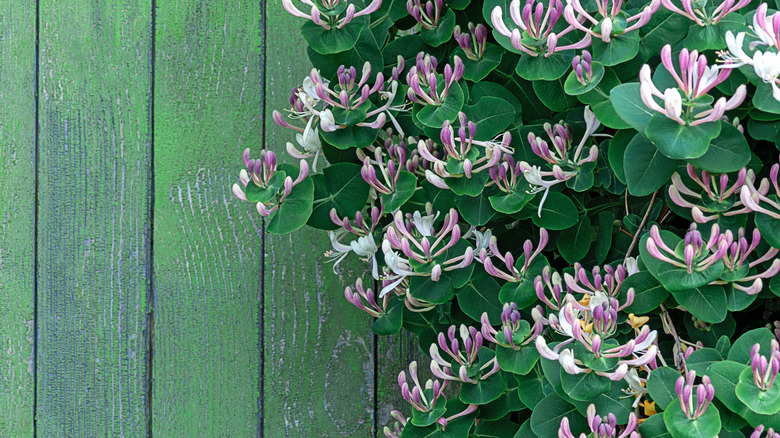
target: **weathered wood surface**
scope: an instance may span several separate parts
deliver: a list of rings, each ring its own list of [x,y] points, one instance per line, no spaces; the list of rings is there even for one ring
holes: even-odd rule
[[[144,334],[147,298],[150,162],[150,136],[149,127],[151,12],[149,0],[111,1],[70,1],[40,0],[40,54],[38,242],[37,436],[143,436],[146,432],[146,354]]]
[[[354,259],[345,260],[339,267],[341,275],[336,276],[322,254],[331,247],[324,232],[304,228],[288,236],[267,236],[265,258],[264,343],[264,429],[267,437],[338,436],[372,436],[375,430],[374,411],[374,338],[370,331],[370,318],[353,307],[344,299],[344,288],[361,274],[365,264]],[[294,131],[276,126],[271,119],[271,110],[288,108],[291,88],[298,86],[311,69],[306,53],[306,45],[298,30],[302,22],[284,11],[280,0],[267,0],[265,68],[266,112],[266,145],[283,158],[286,142],[294,142]]]
[[[30,436],[33,430],[34,375],[33,345],[34,327],[34,275],[35,131],[35,1],[30,1],[0,2],[0,108],[0,437]]]
[[[402,406],[395,381],[399,371],[418,356],[414,339],[406,335],[379,339],[370,332],[371,319],[347,303],[342,291],[360,275],[369,280],[364,263],[351,256],[335,273],[322,255],[331,245],[323,232],[305,229],[288,236],[269,236],[255,208],[235,200],[229,190],[241,167],[241,150],[271,148],[284,160],[285,142],[294,141],[294,132],[277,127],[270,119],[271,110],[287,108],[289,93],[311,69],[298,29],[302,22],[283,11],[280,1],[219,0],[39,1],[39,71],[35,74],[36,2],[24,1],[0,5],[0,214],[0,432],[1,437],[117,436],[124,437],[262,436],[266,437],[375,436],[389,420],[389,411]],[[39,114],[36,147],[35,111]]]
[[[261,295],[262,239],[261,220],[255,208],[232,197],[231,186],[237,179],[243,147],[259,151],[262,131],[262,77],[260,69],[260,2],[225,0],[158,0],[156,7],[155,120],[154,149],[155,153],[153,378],[152,393],[153,435],[163,437],[246,437],[258,434],[260,357],[259,344],[259,300]]]

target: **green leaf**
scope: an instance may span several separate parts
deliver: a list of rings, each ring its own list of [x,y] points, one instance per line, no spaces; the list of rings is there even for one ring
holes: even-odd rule
[[[583,215],[576,225],[563,231],[557,241],[557,247],[562,257],[570,264],[581,261],[589,251],[591,244],[591,220],[587,215]]]
[[[473,197],[480,195],[484,190],[489,178],[489,174],[486,172],[482,172],[478,173],[472,173],[471,178],[466,178],[465,176],[455,177],[445,177],[445,181],[453,193],[457,195]]]
[[[459,400],[464,403],[469,404],[485,404],[497,399],[501,396],[505,388],[505,381],[501,373],[496,373],[484,380],[478,380],[476,384],[468,383],[462,383],[459,395]]]
[[[556,437],[562,418],[568,418],[571,431],[576,436],[587,429],[587,423],[584,417],[578,413],[576,408],[565,401],[555,394],[550,394],[540,401],[534,408],[531,415],[531,428],[535,434],[541,437]]]
[[[671,437],[663,421],[663,415],[656,414],[646,419],[643,423],[639,425],[639,431],[642,437],[664,438]]]
[[[609,94],[616,113],[628,124],[638,132],[644,132],[654,114],[641,100],[639,89],[640,89],[639,83],[632,82],[620,85],[612,89]]]
[[[624,159],[625,151],[628,145],[637,134],[631,130],[620,130],[609,140],[608,147],[608,158],[609,164],[616,177],[621,183],[626,184],[626,175],[624,169]]]
[[[677,379],[682,375],[677,370],[669,367],[660,367],[651,371],[646,384],[649,395],[656,404],[659,409],[666,409],[669,404],[677,398],[675,386]]]
[[[519,425],[510,421],[507,419],[502,419],[498,421],[480,421],[480,422],[471,434],[469,438],[513,438],[518,430],[519,429]],[[481,414],[480,418],[484,418]]]
[[[750,306],[757,298],[759,294],[751,295],[735,288],[733,283],[724,284],[724,289],[726,293],[727,303],[727,309],[731,312],[735,312],[743,310]],[[773,280],[778,277],[773,277],[772,280]],[[770,288],[771,286],[771,279],[770,281]]]
[[[312,212],[312,206],[314,195],[314,188],[312,179],[308,177],[292,188],[291,192],[279,206],[278,210],[274,214],[267,226],[267,232],[274,234],[288,234],[302,227],[307,221]],[[294,166],[282,164],[278,167],[290,175],[297,175],[298,171]]]
[[[463,110],[467,120],[474,122],[476,128],[475,133],[475,140],[483,141],[490,140],[506,130],[515,119],[516,114],[513,106],[505,100],[497,97],[485,96],[478,100],[475,105],[465,106]]]
[[[651,143],[640,134],[636,134],[625,149],[623,162],[626,181],[629,193],[634,196],[647,196],[664,186],[669,180],[677,168],[677,161],[666,157]]]
[[[705,154],[698,158],[687,161],[698,169],[705,170],[716,173],[722,173],[735,172],[747,165],[751,158],[751,152],[745,137],[736,127],[725,122],[721,126],[721,131],[717,138],[711,141],[709,148]]]
[[[546,380],[540,366],[534,366],[528,374],[516,374],[514,376],[518,383],[518,396],[523,404],[530,409],[534,409],[537,404],[552,390]],[[532,345],[531,348],[536,349]]]
[[[723,270],[723,263],[719,260],[704,270],[700,271],[695,270],[690,274],[687,273],[687,269],[661,262],[654,274],[664,287],[673,293],[703,287],[716,280],[720,277]],[[723,304],[725,312],[725,293],[721,285],[713,285],[712,287],[720,287],[720,292],[723,296]],[[653,274],[653,269],[649,269]]]
[[[633,287],[635,294],[634,302],[623,311],[629,313],[634,313],[639,315],[653,311],[668,297],[669,291],[664,288],[651,273],[644,271],[640,271],[626,278],[620,287],[619,293],[621,297],[625,297],[629,289]]]
[[[705,375],[708,368],[712,363],[723,361],[723,358],[719,352],[712,348],[700,348],[693,352],[686,361],[689,370],[696,371],[697,375],[701,376]]]
[[[743,370],[750,368],[745,365],[729,360],[713,363],[707,370],[706,374],[710,379],[712,384],[715,389],[715,396],[730,410],[737,414],[741,415],[749,409],[737,398],[735,390],[736,385],[739,381],[739,377]]]
[[[592,403],[595,405],[597,413],[611,413],[615,415],[618,424],[625,424],[633,410],[632,404],[635,397],[626,396],[625,390],[629,387],[624,380],[614,382],[613,381],[610,390],[595,397],[591,400],[583,402],[575,402],[576,407],[581,414],[585,416],[588,405]]]
[[[462,89],[458,82],[453,82],[450,86],[447,96],[441,103],[441,105],[427,105],[423,106],[419,104],[413,105],[413,116],[422,124],[429,127],[440,129],[445,121],[454,122],[463,106],[465,97]],[[442,92],[445,85],[443,79],[437,82],[437,91]]]
[[[540,356],[534,345],[527,345],[517,350],[496,345],[496,357],[501,370],[512,373],[522,375],[529,374],[539,360]],[[527,388],[521,388],[521,391],[525,391]]]
[[[475,321],[479,321],[483,313],[487,312],[490,323],[496,325],[501,324],[501,314],[503,306],[499,299],[499,292],[500,288],[496,280],[482,269],[478,269],[473,274],[467,283],[462,287],[456,291],[458,304],[463,312]]]
[[[322,229],[334,229],[335,224],[330,220],[330,211],[335,208],[339,217],[345,217],[354,218],[356,212],[362,210],[368,197],[369,187],[361,177],[361,166],[353,163],[336,163],[325,168],[322,175],[313,175],[314,191],[314,204],[312,214],[308,221],[308,225]]]
[[[753,96],[752,103],[759,110],[775,114],[780,114],[780,102],[774,99],[772,91],[773,91],[771,84],[759,82],[754,85],[756,85],[756,90]]]
[[[318,53],[324,55],[328,55],[346,51],[354,47],[362,31],[368,22],[368,17],[363,16],[354,18],[354,19],[340,29],[334,26],[330,29],[326,29],[310,21],[306,21],[301,28],[301,34],[311,48]]]
[[[578,99],[582,102],[590,105],[592,110],[600,121],[607,127],[614,129],[625,129],[631,127],[617,113],[612,103],[609,93],[610,90],[621,84],[621,82],[613,71],[607,68],[601,81],[594,89],[582,95],[578,95]]]
[[[707,151],[711,141],[720,134],[722,122],[710,122],[695,126],[682,125],[660,113],[656,113],[652,117],[645,130],[648,139],[667,157],[674,159],[692,159],[702,157]]]
[[[369,146],[375,141],[380,129],[372,129],[368,127],[352,126],[347,126],[331,132],[324,131],[320,131],[320,136],[329,144],[339,149],[362,148]]]
[[[444,276],[438,281],[433,281],[430,276],[411,276],[409,283],[409,294],[414,298],[431,303],[441,304],[449,301],[455,293],[451,283]]]
[[[579,222],[579,215],[576,207],[571,199],[561,193],[555,192],[550,192],[542,207],[541,214],[534,214],[531,219],[536,226],[545,228],[549,230],[564,230],[573,226]],[[541,201],[541,194],[529,202],[529,207],[535,203],[538,206],[537,200]]]
[[[754,217],[754,222],[757,228],[761,233],[761,238],[774,248],[780,248],[780,219],[776,219],[768,215],[761,213],[756,213]],[[776,202],[778,201],[778,197],[771,194],[767,196],[772,200]]]
[[[594,38],[592,42],[592,48],[594,55],[593,60],[601,63],[606,66],[613,66],[633,59],[639,52],[640,40],[639,31],[634,31],[621,35],[612,36],[609,43],[605,43],[600,39]]]
[[[403,170],[402,170],[396,183],[395,191],[389,194],[381,194],[385,212],[393,212],[397,210],[412,197],[416,190],[417,178],[413,173]]]
[[[510,214],[516,213],[522,210],[525,205],[533,198],[533,196],[521,190],[517,190],[510,193],[501,192],[495,195],[490,196],[489,199],[491,205],[493,209],[501,213]]]
[[[694,316],[708,323],[718,323],[725,320],[727,313],[725,292],[722,286],[718,285],[705,285],[686,290],[678,291],[672,291],[675,300]]]
[[[432,410],[428,412],[423,412],[416,409],[412,409],[412,417],[410,423],[415,426],[424,427],[434,424],[446,411],[447,400],[443,397],[440,397]]]
[[[515,303],[521,309],[526,308],[536,303],[537,299],[533,283],[536,276],[541,275],[544,268],[549,264],[546,258],[541,255],[537,255],[531,262],[522,281],[516,282],[508,282],[503,285],[499,293],[499,298],[502,303]],[[520,270],[524,264],[525,259],[524,255],[520,255],[515,263],[515,267]]]
[[[613,228],[615,217],[614,213],[610,211],[601,211],[598,215],[598,233],[594,249],[594,255],[598,264],[600,264],[604,262],[612,245],[612,240]]]
[[[404,427],[401,438],[467,438],[474,423],[474,419],[478,415],[479,411],[475,411],[470,414],[455,419],[447,423],[447,427],[444,431],[441,425],[437,423],[424,427],[419,427],[410,422]],[[446,401],[447,409],[444,416],[450,417],[462,412],[466,409],[465,405],[454,399]],[[440,398],[436,403],[445,402],[444,398]]]
[[[336,54],[324,55],[317,53],[311,46],[307,47],[307,54],[313,65],[320,70],[322,76],[326,78],[334,78],[340,65],[353,66],[360,71],[365,62],[369,62],[372,68],[372,73],[375,74],[382,71],[385,67],[383,55],[379,48],[376,40],[374,36],[371,32],[361,32],[360,36],[354,46],[348,50]]]
[[[248,201],[254,203],[261,202],[265,203],[272,199],[280,190],[286,177],[286,172],[278,170],[272,176],[271,180],[265,188],[263,188],[257,185],[252,181],[243,189]]]
[[[739,363],[746,364],[750,362],[750,353],[752,348],[756,343],[760,344],[759,354],[769,357],[770,351],[770,343],[774,335],[769,329],[763,327],[751,330],[741,335],[733,344],[728,355],[728,360],[734,361]]]
[[[745,20],[740,14],[729,14],[724,17],[716,24],[712,25],[700,26],[690,21],[690,28],[687,36],[684,42],[686,48],[693,50],[697,50],[701,52],[711,50],[718,50],[726,48],[725,37],[727,31],[731,31],[735,33],[745,28]]]
[[[491,206],[489,199],[489,191],[485,190],[475,197],[465,196],[458,196],[455,200],[455,205],[463,218],[468,223],[475,226],[481,226],[486,224],[496,213]]]
[[[378,335],[385,336],[385,335],[398,334],[402,326],[403,318],[403,301],[396,299],[394,299],[389,306],[386,313],[375,320],[372,326],[372,331]]]
[[[574,51],[566,51],[562,52],[557,52],[548,57],[542,56],[532,56],[525,54],[521,56],[516,67],[515,72],[522,78],[531,81],[535,81],[539,80],[546,81],[550,81],[555,80],[563,76],[570,66],[574,56]]]
[[[604,76],[605,70],[604,65],[598,62],[591,62],[592,75],[590,80],[591,81],[584,85],[580,83],[577,74],[572,70],[566,79],[563,88],[566,94],[573,96],[580,95],[589,92],[600,83]]]
[[[452,39],[454,30],[456,23],[456,15],[452,9],[447,9],[446,13],[440,19],[436,28],[432,29],[421,29],[420,33],[421,39],[431,46],[436,47],[441,45]]]
[[[454,60],[454,56],[459,56],[464,65],[464,69],[463,78],[469,81],[477,83],[481,81],[494,70],[500,64],[505,51],[503,48],[491,43],[486,43],[485,49],[480,59],[475,61],[468,58],[460,47],[456,48],[449,59]]]
[[[578,99],[572,95],[567,94],[564,90],[564,79],[562,77],[552,80],[539,80],[533,81],[533,89],[538,98],[542,102],[550,109],[557,112],[562,112],[577,105]],[[578,83],[575,78],[575,83],[580,84]]]
[[[765,415],[773,415],[780,412],[780,385],[772,385],[768,390],[762,390],[754,384],[754,377],[752,369],[746,368],[741,373],[735,389],[736,395],[739,399],[743,403],[754,412]]]
[[[689,420],[683,411],[678,400],[679,399],[675,399],[664,412],[663,416],[665,425],[673,438],[716,438],[721,429],[721,422],[718,410],[714,404],[710,404],[705,412],[695,420]],[[696,395],[692,395],[694,406],[696,406]]]
[[[658,54],[664,45],[669,44],[673,47],[686,36],[686,32],[680,30],[689,27],[689,22],[688,18],[679,14],[669,11],[664,8],[659,8],[659,10],[653,14],[649,23],[640,29],[640,55],[641,59],[648,59],[652,56]]]
[[[608,378],[600,376],[594,372],[584,373],[572,375],[561,369],[560,374],[562,387],[571,398],[581,401],[588,401],[610,390],[611,386],[611,382]]]

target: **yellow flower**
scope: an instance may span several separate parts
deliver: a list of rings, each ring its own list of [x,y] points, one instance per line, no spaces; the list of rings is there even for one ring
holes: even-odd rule
[[[640,329],[643,325],[649,321],[649,317],[645,316],[640,316],[638,317],[631,313],[628,315],[628,319],[632,327],[636,330]]]
[[[656,414],[657,412],[655,406],[655,402],[653,401],[651,402],[646,400],[639,404],[644,407],[644,414],[648,417],[649,417]]]

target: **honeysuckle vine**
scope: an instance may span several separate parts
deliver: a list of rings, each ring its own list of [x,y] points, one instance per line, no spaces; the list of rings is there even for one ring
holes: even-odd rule
[[[325,286],[316,291],[325,311],[344,298],[350,313],[338,313],[337,318],[365,318],[374,334],[384,336],[405,331],[416,339],[420,350],[397,368],[397,404],[376,414],[377,428],[388,438],[507,436],[633,438],[660,436],[710,438],[726,436],[777,437],[780,426],[780,316],[780,165],[778,161],[780,109],[780,15],[774,4],[736,0],[711,3],[686,0],[596,0],[411,0],[395,3],[384,0],[284,0],[281,6],[301,27],[301,59],[289,67],[291,89],[269,89],[263,106],[269,115],[261,144],[246,150],[228,208],[235,223],[273,234],[292,234],[304,226],[322,231],[325,268],[305,267]],[[318,239],[307,234],[292,237],[297,257]],[[336,289],[321,276],[338,275],[344,286]],[[385,354],[386,365],[400,363]]]

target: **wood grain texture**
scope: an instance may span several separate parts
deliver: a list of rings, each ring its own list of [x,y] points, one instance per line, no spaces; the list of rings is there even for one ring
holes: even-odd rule
[[[262,241],[261,220],[255,208],[232,197],[231,185],[238,180],[242,150],[248,146],[259,153],[262,128],[262,107],[260,59],[260,2],[237,0],[158,0],[156,20],[155,108],[154,315],[153,348],[153,435],[161,437],[245,437],[258,435],[260,358],[259,337],[259,299],[261,291]]]
[[[400,334],[389,336],[377,336],[377,381],[376,385],[377,397],[377,424],[382,437],[381,431],[385,426],[392,425],[395,421],[390,415],[391,411],[398,410],[407,416],[411,414],[411,406],[402,398],[400,389],[398,385],[398,376],[401,371],[407,371],[409,364],[413,361],[417,361],[421,378],[431,378],[428,366],[430,359],[421,351],[415,335],[403,329]]]
[[[265,260],[264,337],[264,429],[266,437],[365,437],[374,434],[374,349],[369,317],[349,304],[344,297],[344,288],[364,272],[366,264],[353,257],[339,265],[340,275],[335,275],[322,253],[331,247],[327,235],[322,231],[305,228],[291,235],[267,237]],[[273,109],[287,108],[291,89],[299,84],[312,68],[305,54],[306,45],[298,29],[304,21],[285,13],[280,0],[266,0],[266,146],[283,158],[286,142],[294,140],[294,131],[277,127],[269,117]],[[286,162],[295,162],[286,156]]]
[[[3,103],[0,107],[0,437],[24,437],[33,435],[33,404],[34,268],[34,215],[35,193],[34,181],[35,125],[34,77],[35,47],[35,1],[4,2],[0,4],[0,99]]]
[[[132,437],[146,435],[145,388],[146,355],[144,338],[148,261],[149,192],[150,4],[148,0],[118,2],[102,0],[71,2],[40,0],[40,87],[38,273],[38,354],[37,435],[42,437],[99,436]]]

